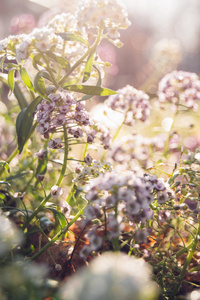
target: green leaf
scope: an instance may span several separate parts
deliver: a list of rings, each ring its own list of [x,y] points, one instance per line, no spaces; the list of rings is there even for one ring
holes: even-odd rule
[[[46,88],[44,83],[44,79],[42,77],[42,73],[45,71],[39,71],[35,77],[34,82],[35,91],[39,93],[39,94],[43,96],[44,95],[46,95]]]
[[[98,75],[98,80],[96,84],[96,86],[99,86],[100,87],[102,83],[102,81],[101,74],[99,70],[96,66],[97,65],[93,65],[93,69],[94,67],[97,71]],[[89,96],[87,95],[83,96],[79,101],[84,101],[89,99],[93,97],[93,95],[91,96],[90,94]]]
[[[94,51],[92,51],[88,57],[85,67],[83,79],[83,82],[86,82],[90,77],[91,72],[94,59],[95,52],[96,48]]]
[[[16,81],[14,89],[14,94],[16,98],[21,109],[22,109],[28,106],[28,101],[27,103],[26,99],[23,94],[18,84],[17,83]]]
[[[46,55],[52,59],[54,59],[52,60],[60,64],[63,68],[64,69],[67,71],[69,71],[71,67],[70,68],[70,63],[64,58],[60,56],[55,55],[54,53],[50,51],[46,51],[46,53],[45,51]]]
[[[62,87],[64,88],[64,89],[89,95],[110,96],[109,95],[117,94],[118,93],[114,91],[107,88],[99,87],[95,86],[83,85],[67,85]]]
[[[0,166],[1,166],[5,169],[10,173],[10,169],[9,164],[5,161],[0,161]]]
[[[42,77],[52,82],[52,80],[50,74],[46,71],[41,71],[41,73]]]
[[[3,73],[4,64],[5,58],[6,60],[6,55],[4,56],[0,59],[0,68]]]
[[[67,224],[66,218],[65,217],[62,212],[60,212],[53,208],[48,207],[47,209],[53,212],[55,218],[57,217],[59,221],[61,227],[64,228]]]
[[[15,69],[11,69],[8,74],[8,84],[11,90],[11,92],[13,92],[15,84],[14,78],[15,74]]]
[[[57,56],[57,61],[63,68],[63,70],[64,68],[67,72],[71,69],[70,64],[65,58]]]
[[[34,88],[29,76],[27,72],[26,68],[22,67],[20,71],[20,74],[23,82],[26,86],[27,87],[34,92]]]
[[[18,179],[25,176],[29,174],[32,174],[34,172],[30,171],[26,171],[19,173],[15,175],[10,176],[6,178],[7,181],[11,181],[17,179]]]
[[[39,54],[35,55],[32,59],[32,63],[34,68],[38,70],[39,70],[38,68],[38,64],[40,66],[43,66],[43,64],[40,60],[42,56],[42,54]]]
[[[76,34],[70,33],[56,33],[60,36],[65,40],[68,41],[73,41],[80,42],[84,44],[89,48],[88,42],[85,40],[80,36]]]
[[[19,114],[17,118],[16,124],[16,128],[18,139],[18,147],[19,153],[21,153],[26,142],[28,138],[30,132],[32,128],[33,120],[33,115],[35,111],[37,106],[40,102],[42,98],[39,96],[34,100],[32,101],[28,107],[23,109]]]

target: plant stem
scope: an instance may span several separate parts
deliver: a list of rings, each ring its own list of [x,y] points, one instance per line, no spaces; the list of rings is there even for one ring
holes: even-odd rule
[[[64,158],[62,167],[61,172],[56,184],[58,186],[60,185],[65,175],[66,167],[67,167],[68,153],[68,144],[67,133],[67,129],[65,125],[63,125],[64,132],[65,148]],[[33,218],[39,213],[46,203],[51,197],[51,193],[49,193],[41,202],[39,206],[37,207],[29,218],[28,217],[25,223],[24,221],[23,230],[24,230]]]
[[[181,286],[183,280],[185,276],[187,270],[189,266],[195,252],[198,244],[198,238],[200,234],[200,222],[199,222],[197,231],[194,241],[193,239],[191,250],[189,252],[187,257],[180,274],[179,277],[179,279],[177,283],[174,288],[173,292],[173,296],[175,296],[179,290]]]
[[[56,88],[59,88],[59,84],[57,82],[53,73],[49,64],[49,61],[45,55],[46,54],[42,54],[42,58],[43,58],[46,64],[46,68],[49,73],[51,77],[52,81]]]
[[[58,240],[61,235],[62,237],[62,234],[66,233],[71,225],[74,224],[74,223],[80,216],[81,215],[83,214],[84,210],[87,205],[81,209],[68,224],[55,235],[41,250],[32,257],[31,257],[29,261],[31,262],[32,261],[37,258],[49,248],[52,244]]]
[[[96,40],[93,45],[89,48],[88,49],[82,56],[71,68],[68,72],[59,82],[59,84],[62,84],[65,79],[82,63],[83,63],[84,59],[93,51],[94,51],[96,47],[97,47],[101,40],[101,37],[103,30],[104,29],[100,28],[97,36]]]

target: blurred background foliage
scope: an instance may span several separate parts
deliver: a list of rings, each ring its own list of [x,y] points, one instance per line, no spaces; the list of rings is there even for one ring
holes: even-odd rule
[[[137,88],[141,87],[151,93],[155,93],[155,88],[154,83],[169,71],[176,68],[199,73],[200,69],[200,62],[199,58],[200,42],[199,38],[200,30],[200,2],[197,0],[179,0],[175,1],[171,0],[166,1],[150,0],[124,0],[123,3],[127,8],[132,25],[125,31],[121,35],[121,39],[124,45],[121,49],[117,49],[109,43],[102,44],[99,48],[99,56],[112,63],[112,67],[108,71],[105,79],[110,88],[117,89],[129,84]],[[74,0],[70,1],[64,0],[0,0],[0,38],[2,39],[10,34],[28,33],[36,26],[41,27],[46,24],[49,19],[57,13],[66,12],[73,12],[82,0]]]

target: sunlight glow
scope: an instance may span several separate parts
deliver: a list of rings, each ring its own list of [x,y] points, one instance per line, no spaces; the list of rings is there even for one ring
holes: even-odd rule
[[[171,129],[173,121],[173,119],[169,117],[168,117],[164,119],[163,119],[162,123],[162,127],[165,131],[169,132]]]

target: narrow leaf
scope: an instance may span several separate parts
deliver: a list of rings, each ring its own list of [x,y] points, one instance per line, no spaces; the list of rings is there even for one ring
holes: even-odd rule
[[[91,72],[94,59],[95,51],[95,49],[88,57],[85,67],[83,79],[83,82],[86,82],[90,77]]]
[[[96,66],[97,65],[93,65],[93,69],[94,67],[97,71],[98,75],[98,80],[96,84],[96,86],[99,86],[100,87],[102,83],[102,81],[101,74],[99,70]],[[82,97],[79,101],[84,101],[89,99],[93,97],[93,95],[88,95],[90,96],[86,95]]]
[[[27,87],[31,90],[34,91],[34,88],[29,76],[27,72],[26,68],[22,67],[20,71],[20,74],[23,82],[26,86]]]
[[[0,59],[0,68],[3,73],[4,64],[5,58],[6,60],[6,55],[4,56]]]
[[[117,94],[118,93],[114,91],[107,88],[99,87],[95,86],[83,85],[67,85],[63,87],[64,89],[89,95],[110,96],[109,95]]]
[[[71,67],[70,68],[70,63],[64,58],[60,56],[55,55],[52,51],[47,51],[45,52],[48,57],[49,57],[54,61],[60,64],[63,68],[64,69],[67,71],[69,71]]]
[[[25,171],[20,173],[19,173],[15,175],[13,175],[9,177],[6,178],[7,181],[11,181],[17,179],[18,179],[25,176],[29,174],[32,174],[34,172],[30,171]]]
[[[66,218],[65,217],[62,212],[60,212],[53,208],[48,207],[48,210],[52,211],[55,217],[57,217],[59,221],[61,227],[64,228],[67,224]]]
[[[26,99],[23,94],[18,84],[17,83],[16,81],[14,89],[14,94],[16,98],[21,109],[22,109],[28,106],[28,101],[27,103]]]
[[[43,80],[42,75],[43,71],[39,71],[35,77],[34,82],[35,92],[36,90],[39,94],[44,95],[46,95],[46,90],[44,82],[44,78]]]
[[[15,69],[11,69],[8,74],[8,84],[11,90],[11,92],[13,92],[15,83],[14,79],[15,73]]]
[[[84,44],[88,47],[89,47],[88,42],[85,40],[80,36],[76,34],[71,33],[67,32],[69,33],[56,33],[60,36],[65,40],[68,41],[75,41],[80,42]]]
[[[4,167],[4,169],[6,169],[10,174],[10,168],[8,163],[4,161],[0,161],[0,166]]]
[[[57,56],[57,61],[63,68],[64,69],[67,71],[69,71],[71,69],[70,64],[65,58]]]
[[[30,132],[32,128],[33,120],[33,115],[35,111],[37,106],[40,102],[42,98],[40,96],[33,100],[28,107],[23,109],[20,113],[17,118],[16,124],[16,128],[18,139],[18,145],[19,153],[21,153],[26,142],[28,138]]]
[[[41,66],[43,66],[43,64],[40,60],[42,55],[40,54],[38,54],[34,56],[32,60],[33,67],[38,70],[39,70],[38,65]]]

